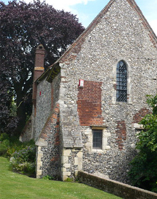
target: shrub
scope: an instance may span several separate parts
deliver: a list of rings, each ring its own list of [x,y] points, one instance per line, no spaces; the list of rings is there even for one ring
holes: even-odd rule
[[[34,142],[35,141],[31,140],[28,142],[24,142],[24,143],[19,141],[19,138],[15,136],[10,136],[10,137],[5,133],[1,134],[0,135],[0,155],[6,157],[10,158],[15,151],[17,152],[21,150],[27,146],[34,146]]]
[[[8,134],[4,133],[3,133],[1,134],[0,135],[0,141],[2,141],[8,139],[9,139],[9,138]]]
[[[16,171],[20,173],[25,174],[29,176],[35,176],[35,163],[36,151],[36,147],[34,146],[26,146],[26,147],[19,151],[15,151],[12,155],[11,159],[10,157],[10,162],[12,170]]]
[[[4,133],[0,135],[0,155],[6,157],[10,158],[10,166],[11,170],[17,171],[17,172],[28,175],[29,176],[35,176],[35,166],[36,148],[33,140],[24,143],[20,142],[18,138],[14,136],[9,137],[6,133]]]
[[[54,177],[52,177],[48,175],[44,176],[43,175],[42,179],[47,180],[54,180]]]
[[[140,124],[142,124],[144,128],[145,129],[138,133],[138,140],[136,146],[139,152],[131,162],[130,164],[131,166],[129,173],[130,180],[132,184],[132,185],[152,191],[157,192],[157,94],[155,97],[151,96],[148,96],[147,102],[150,107],[152,107],[152,114],[148,114],[141,120]]]
[[[0,133],[0,154],[1,156],[5,156],[6,153],[8,148],[9,148],[10,144],[9,137],[6,133],[2,133],[1,135]]]
[[[74,179],[69,177],[64,181],[67,182],[74,182]]]
[[[9,140],[5,139],[6,140],[0,141],[0,154],[1,156],[5,156],[5,154],[6,154],[8,149],[10,145],[10,144]]]

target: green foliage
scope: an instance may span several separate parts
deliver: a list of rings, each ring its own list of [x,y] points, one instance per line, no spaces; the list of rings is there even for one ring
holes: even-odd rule
[[[69,178],[66,179],[65,182],[74,182],[74,179],[69,177]]]
[[[35,163],[28,162],[18,163],[20,162],[16,162],[18,161],[14,158],[15,159],[11,158],[10,163],[10,169],[19,173],[29,175],[27,176],[35,177]]]
[[[2,141],[8,139],[9,139],[9,138],[8,134],[4,133],[3,133],[1,134],[0,135],[0,141]]]
[[[7,153],[8,147],[9,149],[10,144],[9,140],[6,139],[6,140],[1,141],[0,144],[0,155],[3,156]]]
[[[131,168],[129,172],[129,176],[131,181],[134,186],[136,186],[156,192],[157,192],[157,163],[157,94],[155,97],[151,96],[146,96],[148,97],[147,102],[152,108],[152,114],[148,114],[141,120],[140,124],[142,124],[144,128],[137,136],[138,136],[138,141],[136,145],[136,147],[139,151],[139,152],[135,158],[131,161]]]
[[[34,146],[27,146],[21,150],[17,152],[16,151],[12,154],[12,158],[13,157],[19,162],[24,162],[28,161],[30,162],[34,162],[35,156],[36,147]]]
[[[54,180],[54,178],[48,175],[47,175],[43,177],[42,178],[42,179],[47,180]]]
[[[132,185],[137,186],[141,188],[146,189],[148,190],[157,192],[157,184],[156,186],[157,178],[157,166],[156,168],[157,162],[157,154],[153,152],[147,152],[143,153],[139,152],[139,154],[132,160],[131,164],[131,168],[129,172],[130,179],[132,183]]]
[[[15,117],[17,116],[17,108],[16,104],[12,99],[12,102],[10,108],[10,116]]]
[[[5,133],[4,133],[0,135],[0,155],[6,157],[10,158],[10,169],[16,171],[20,173],[29,175],[30,176],[35,176],[35,166],[36,148],[34,143],[35,142],[31,140],[31,141],[23,143],[19,141],[19,139],[15,137],[10,137]]]
[[[28,142],[23,142],[25,143],[20,142],[18,137],[14,136],[10,136],[9,138],[8,134],[4,133],[3,132],[0,136],[0,155],[6,157],[10,158],[15,151],[17,151],[21,150],[27,146],[34,146],[34,141],[32,140]]]
[[[12,170],[16,171],[23,174],[26,174],[30,176],[35,176],[35,163],[36,151],[36,147],[34,146],[26,146],[26,147],[18,151],[15,151],[12,155],[10,159],[10,163]]]
[[[2,156],[6,156],[7,152],[10,147],[11,143],[10,145],[10,140],[8,135],[6,133],[2,133],[1,135],[0,133],[0,155]]]
[[[154,96],[148,95],[147,96],[147,101],[148,105],[150,105],[153,109],[153,115],[157,115],[157,95],[153,97]]]

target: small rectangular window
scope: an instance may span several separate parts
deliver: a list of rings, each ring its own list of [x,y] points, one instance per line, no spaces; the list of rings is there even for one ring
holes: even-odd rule
[[[94,129],[93,130],[93,148],[96,149],[102,149],[102,130]]]

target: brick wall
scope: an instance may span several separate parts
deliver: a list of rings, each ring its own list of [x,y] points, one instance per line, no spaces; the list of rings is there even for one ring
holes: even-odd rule
[[[43,45],[40,44],[37,48],[36,51],[35,63],[35,67],[43,67],[44,65],[45,54],[45,50],[43,46]]]
[[[78,96],[78,102],[77,100],[78,107],[78,111],[80,123],[81,126],[101,125],[103,124],[102,112],[101,107],[101,87],[102,83],[100,82],[88,81],[84,81],[84,87],[82,88],[77,88],[79,89]]]
[[[119,121],[117,122],[116,135],[117,135],[116,142],[118,144],[118,148],[121,150],[122,150],[124,145],[123,146],[123,141],[126,140],[126,126],[125,121]]]
[[[139,123],[143,117],[150,113],[151,113],[149,109],[145,108],[140,109],[134,116],[133,119],[134,124],[135,123]]]

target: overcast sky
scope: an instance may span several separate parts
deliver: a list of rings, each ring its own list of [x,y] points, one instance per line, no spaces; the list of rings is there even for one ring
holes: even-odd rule
[[[53,5],[53,7],[60,10],[62,9],[66,11],[70,11],[71,13],[76,14],[79,19],[80,22],[86,27],[87,27],[102,9],[106,6],[109,1],[110,0],[46,0],[47,3]],[[156,34],[157,36],[157,0],[135,0],[138,5],[146,18]],[[1,1],[7,2],[7,0],[3,0]],[[26,0],[27,2],[32,0]]]

